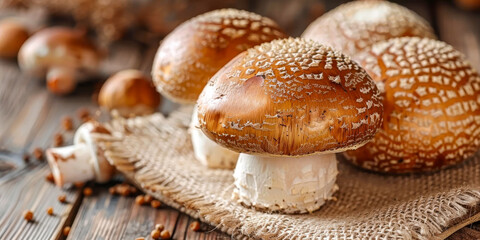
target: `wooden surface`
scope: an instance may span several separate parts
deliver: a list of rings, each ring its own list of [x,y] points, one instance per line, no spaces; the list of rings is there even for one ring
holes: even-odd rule
[[[91,98],[97,85],[93,83],[81,84],[73,95],[65,97],[53,96],[46,91],[43,83],[20,72],[15,60],[0,60],[0,239],[66,239],[61,230],[66,226],[72,226],[68,239],[133,239],[142,236],[147,238],[156,223],[162,223],[171,232],[174,239],[230,239],[230,237],[206,225],[202,225],[202,231],[194,232],[188,229],[189,224],[195,220],[166,206],[156,209],[146,206],[139,206],[134,203],[134,197],[124,197],[109,195],[108,188],[116,182],[103,185],[91,185],[94,195],[85,198],[78,189],[60,189],[43,179],[49,170],[45,162],[39,162],[32,158],[28,164],[23,163],[22,156],[26,153],[31,153],[35,147],[48,148],[51,144],[53,135],[60,131],[60,120],[65,115],[75,116],[77,109],[87,107],[94,112],[97,108]],[[449,1],[424,1],[408,0],[399,2],[417,12],[431,22],[441,39],[451,44],[464,53],[476,68],[480,70],[480,13],[460,10]],[[325,11],[333,8],[342,2],[306,0],[296,1],[262,0],[264,1],[245,1],[249,9],[277,20],[282,26],[294,36],[298,36],[310,22]],[[102,81],[109,74],[124,68],[138,68],[148,73],[158,44],[142,45],[133,41],[126,40],[118,43],[111,47],[108,58],[102,69],[104,75],[97,80]],[[473,224],[458,231],[449,239],[480,239],[480,224]],[[23,218],[22,212],[27,209],[33,210],[35,222],[27,223]],[[57,197],[61,194],[66,194],[68,202],[64,204],[58,202]],[[50,206],[54,208],[55,216],[46,215],[46,209]],[[170,103],[164,101],[163,108],[173,107]],[[71,139],[71,133],[64,133],[67,139]],[[80,123],[77,118],[76,125]]]

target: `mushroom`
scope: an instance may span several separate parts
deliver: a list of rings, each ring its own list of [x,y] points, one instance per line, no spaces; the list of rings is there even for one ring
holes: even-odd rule
[[[302,213],[316,211],[337,189],[335,182],[338,171],[335,153],[357,148],[363,145],[373,137],[382,121],[382,106],[379,91],[367,73],[356,63],[343,54],[310,40],[291,39],[277,40],[252,48],[241,54],[224,67],[212,78],[203,91],[198,100],[198,116],[201,129],[208,137],[221,145],[240,153],[234,173],[234,198],[244,205],[267,211],[276,211],[286,213]]]
[[[102,87],[99,94],[99,105],[111,111],[115,111],[123,117],[129,117],[150,114],[156,111],[160,103],[160,96],[153,85],[150,79],[140,71],[131,69],[118,72],[109,78]]]
[[[99,123],[94,121],[89,121],[80,126],[75,133],[73,145],[64,147],[52,148],[47,149],[46,154],[48,162],[52,171],[55,183],[61,187],[66,184],[70,184],[78,182],[83,182],[91,180],[101,183],[109,181],[115,172],[114,168],[108,163],[103,154],[103,151],[97,145],[93,137],[96,134],[105,134],[110,135],[109,131]]]
[[[191,104],[195,103],[202,90],[210,78],[221,68],[238,54],[247,49],[256,45],[276,39],[283,38],[287,36],[272,20],[247,11],[232,9],[222,9],[209,12],[196,17],[182,24],[165,38],[157,51],[152,70],[153,79],[158,91],[171,100],[178,103]],[[196,117],[193,116],[190,131],[196,158],[206,166],[217,168],[233,168],[238,158],[238,154],[222,147],[205,137],[197,127]]]
[[[435,39],[434,31],[427,21],[422,18],[412,11],[400,5],[386,1],[353,1],[342,5],[321,16],[308,26],[302,35],[305,38],[314,40],[339,50],[348,55],[353,56],[359,52],[377,42],[393,38],[407,36],[412,36],[425,37]]]
[[[363,168],[375,171],[391,173],[421,172],[436,170],[457,164],[474,155],[480,147],[480,76],[472,67],[461,53],[448,44],[437,40],[406,37],[391,40],[375,44],[367,51],[357,56],[358,61],[376,82],[378,87],[382,91],[384,110],[384,120],[383,125],[373,140],[363,147],[353,151],[349,151],[344,154],[350,162]]]
[[[0,57],[8,58],[12,58],[16,57],[22,44],[26,41],[29,35],[27,28],[18,22],[12,19],[5,19],[0,21]]]
[[[99,64],[100,56],[96,48],[86,37],[84,32],[72,29],[61,27],[53,27],[41,30],[30,37],[23,45],[20,50],[18,57],[19,64],[21,69],[39,77],[46,77],[48,89],[52,92],[58,94],[67,94],[74,91],[77,81],[87,76],[96,70]]]

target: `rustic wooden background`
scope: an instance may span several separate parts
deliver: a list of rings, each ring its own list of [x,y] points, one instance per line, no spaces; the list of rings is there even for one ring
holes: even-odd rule
[[[66,115],[75,116],[78,108],[86,107],[94,112],[97,108],[91,97],[98,88],[98,83],[82,83],[74,94],[66,97],[59,97],[48,93],[43,82],[32,78],[20,72],[15,60],[0,60],[0,239],[65,239],[61,231],[64,226],[72,226],[68,239],[133,239],[142,236],[147,238],[156,223],[162,223],[171,232],[174,239],[229,239],[230,237],[209,226],[202,225],[202,232],[194,232],[188,229],[189,223],[195,220],[165,205],[156,211],[152,207],[135,205],[133,197],[111,196],[107,189],[114,184],[96,185],[90,184],[93,188],[93,196],[86,197],[77,189],[62,190],[44,180],[49,170],[45,162],[38,162],[32,158],[28,164],[24,163],[22,156],[37,147],[47,148],[51,146],[53,135],[60,131],[61,118]],[[428,1],[407,0],[397,2],[417,12],[431,23],[440,38],[463,52],[476,68],[480,70],[480,12],[472,12],[459,9],[450,0]],[[275,20],[293,36],[298,36],[312,20],[324,12],[346,1],[310,0],[289,1],[285,0],[266,0],[260,1],[236,1],[235,6],[259,13]],[[121,69],[130,68],[138,68],[148,73],[158,44],[158,39],[151,44],[139,43],[132,40],[123,40],[114,44],[110,49],[108,57],[103,67],[104,76],[97,79],[103,81],[109,74]],[[480,239],[480,223],[463,228],[449,238],[451,239]],[[24,221],[22,212],[27,209],[34,210],[35,221],[30,223]],[[60,204],[56,198],[63,193],[67,195],[68,204]],[[50,205],[54,208],[55,216],[48,216],[45,211]],[[163,111],[174,105],[164,100]]]

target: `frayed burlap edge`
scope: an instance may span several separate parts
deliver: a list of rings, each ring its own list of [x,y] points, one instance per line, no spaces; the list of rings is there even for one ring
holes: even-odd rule
[[[99,144],[104,148],[107,159],[122,173],[146,192],[154,196],[166,204],[210,224],[237,239],[380,239],[444,239],[459,228],[479,220],[480,202],[480,170],[478,156],[455,169],[424,175],[394,176],[384,176],[355,169],[341,161],[339,165],[340,171],[345,174],[339,176],[338,183],[349,191],[338,194],[339,202],[328,202],[321,210],[309,215],[288,215],[261,213],[241,206],[230,199],[229,195],[233,189],[231,172],[224,170],[211,170],[199,165],[193,156],[187,129],[190,115],[190,109],[181,109],[167,118],[159,114],[131,119],[116,119],[107,124],[114,137],[98,138]],[[383,196],[391,193],[386,188],[391,187],[395,192],[395,185],[409,182],[390,196]],[[367,201],[373,201],[371,208]],[[420,186],[426,182],[425,189]],[[180,167],[177,168],[177,156]]]

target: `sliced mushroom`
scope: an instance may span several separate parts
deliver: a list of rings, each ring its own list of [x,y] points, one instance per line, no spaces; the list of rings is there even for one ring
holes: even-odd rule
[[[70,146],[55,148],[49,148],[46,152],[47,159],[53,174],[55,183],[61,187],[66,184],[70,184],[78,182],[85,182],[91,180],[102,183],[110,180],[115,171],[105,158],[102,151],[97,145],[93,137],[94,134],[110,134],[109,131],[97,122],[93,121],[89,121],[80,126],[76,132],[74,138],[74,144]]]

